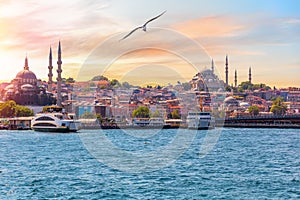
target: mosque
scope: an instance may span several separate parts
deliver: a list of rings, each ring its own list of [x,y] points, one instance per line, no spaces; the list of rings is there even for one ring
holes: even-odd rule
[[[61,93],[61,71],[62,73],[61,66],[62,62],[61,61],[61,46],[59,41],[58,52],[58,59],[57,63],[58,65],[57,74],[58,72],[57,81],[57,86],[56,90],[58,95],[57,94],[57,98],[53,93],[52,88],[53,83],[52,78],[53,77],[52,70],[53,69],[52,62],[52,50],[50,46],[49,60],[49,64],[48,69],[49,69],[48,78],[48,88],[45,87],[40,80],[38,80],[34,72],[32,72],[29,68],[28,60],[27,55],[25,59],[25,63],[23,68],[10,83],[10,84],[3,89],[1,93],[2,99],[5,101],[10,100],[14,100],[18,104],[22,105],[41,106],[57,104],[61,104],[61,99],[59,94]]]
[[[220,91],[224,91],[225,86],[229,86],[228,77],[228,72],[229,74],[228,67],[228,57],[226,54],[225,63],[225,83],[224,81],[219,79],[218,77],[214,72],[214,62],[212,59],[211,68],[212,69],[206,69],[198,73],[194,76],[190,82],[191,85],[193,90],[200,91],[213,92]],[[237,76],[237,72],[235,69],[234,82],[234,87],[238,87]],[[249,78],[248,82],[250,83],[252,82],[252,78],[251,67],[249,69],[249,75],[248,73]]]

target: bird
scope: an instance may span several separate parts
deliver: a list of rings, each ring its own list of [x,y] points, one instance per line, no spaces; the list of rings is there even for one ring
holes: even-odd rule
[[[141,29],[146,32],[147,30],[147,24],[150,23],[150,22],[155,20],[164,14],[166,11],[163,12],[157,16],[149,20],[141,26],[138,27],[134,29],[122,38],[120,41],[125,39],[131,35],[133,33],[139,29]]]

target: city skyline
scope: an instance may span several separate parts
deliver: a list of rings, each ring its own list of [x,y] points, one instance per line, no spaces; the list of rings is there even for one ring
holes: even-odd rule
[[[128,42],[133,45],[138,45],[143,34],[154,35],[155,28],[168,29],[183,35],[198,43],[208,55],[201,64],[201,68],[210,68],[210,58],[214,58],[216,70],[221,79],[225,80],[225,57],[228,53],[229,61],[229,84],[234,84],[234,73],[237,69],[239,83],[248,80],[248,70],[251,66],[253,83],[265,83],[271,86],[284,87],[293,86],[300,87],[300,60],[297,54],[300,49],[300,15],[297,11],[300,5],[297,1],[276,2],[272,1],[265,1],[257,5],[253,2],[247,1],[240,2],[232,1],[221,2],[217,1],[190,1],[186,3],[178,1],[151,2],[141,1],[83,1],[79,0],[71,3],[55,1],[41,3],[34,1],[25,2],[15,1],[1,1],[0,14],[0,63],[1,69],[0,80],[8,81],[14,78],[18,71],[23,68],[25,55],[28,56],[30,69],[41,79],[47,80],[47,74],[49,46],[52,46],[52,51],[57,52],[57,42],[61,39],[62,45],[63,77],[72,77],[77,78],[77,74],[89,55],[104,41],[113,36],[120,37],[138,25],[142,24],[147,20],[164,10],[168,10],[160,19],[150,24],[148,33],[142,33],[133,34]],[[114,78],[121,79],[132,69],[131,65],[139,66],[140,74],[145,67],[153,64],[158,72],[162,62],[164,67],[181,74],[187,79],[195,75],[195,70],[186,68],[186,63],[181,61],[169,52],[157,50],[164,49],[164,44],[158,44],[157,49],[148,49],[130,53],[115,63],[116,68],[112,67],[107,73]],[[177,49],[181,44],[175,44],[169,49]],[[120,65],[124,74],[117,74]],[[146,61],[140,62],[141,56],[146,57]],[[193,49],[189,49],[190,56],[194,53]],[[57,60],[56,53],[53,60]],[[54,70],[58,69],[55,63]],[[155,62],[146,63],[151,60]]]

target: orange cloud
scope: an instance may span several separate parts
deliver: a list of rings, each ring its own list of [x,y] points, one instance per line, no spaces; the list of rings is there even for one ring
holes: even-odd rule
[[[232,36],[236,35],[236,32],[244,29],[244,26],[235,23],[233,19],[227,16],[212,16],[208,17],[205,17],[188,21],[176,24],[171,27],[193,38],[204,37],[225,37]]]

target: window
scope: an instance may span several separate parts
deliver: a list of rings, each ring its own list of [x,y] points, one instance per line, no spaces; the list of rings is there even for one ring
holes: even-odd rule
[[[53,121],[55,120],[47,116],[41,116],[43,117],[39,117],[39,118],[35,120],[38,121]]]
[[[49,127],[56,127],[56,125],[49,123],[39,123],[32,126],[35,127],[40,127],[44,126]]]

